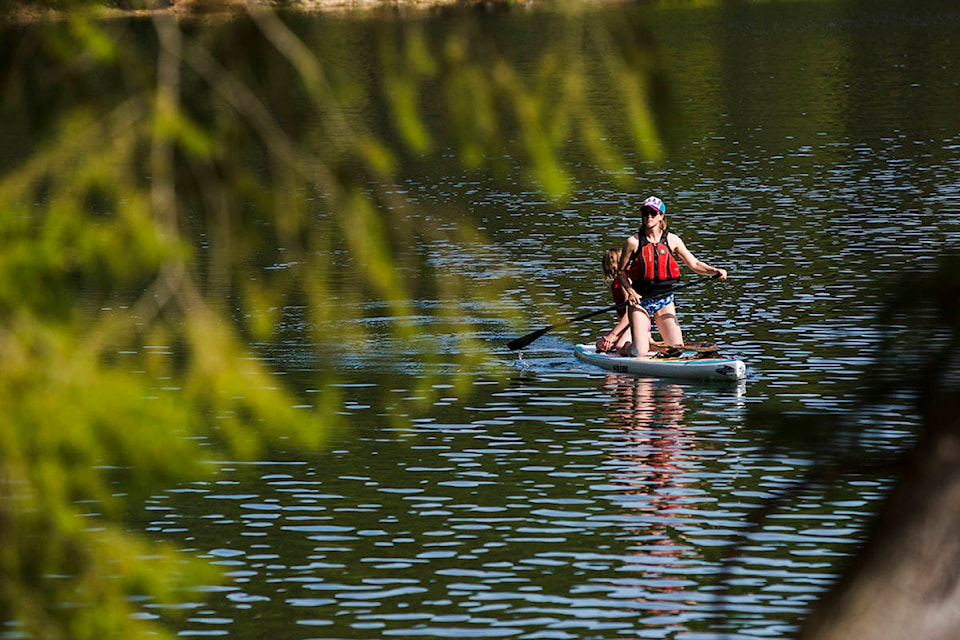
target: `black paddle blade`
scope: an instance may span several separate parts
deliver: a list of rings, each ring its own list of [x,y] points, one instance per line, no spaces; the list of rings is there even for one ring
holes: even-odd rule
[[[548,332],[553,327],[547,327],[513,340],[507,343],[508,349],[513,350],[521,349],[527,346]]]

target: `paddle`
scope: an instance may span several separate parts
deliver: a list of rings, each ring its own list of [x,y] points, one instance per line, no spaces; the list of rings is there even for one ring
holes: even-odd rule
[[[508,342],[506,346],[511,350],[516,350],[524,348],[550,331],[600,314],[626,306],[628,302],[624,301],[599,309],[585,313],[557,324],[548,326]],[[701,284],[707,281],[718,278],[720,274],[710,275],[685,284],[678,285],[657,295],[644,298],[648,300],[661,298],[670,295],[676,291]]]

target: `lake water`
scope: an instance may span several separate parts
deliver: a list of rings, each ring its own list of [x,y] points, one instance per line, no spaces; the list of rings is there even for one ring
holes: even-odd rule
[[[857,543],[889,480],[853,477],[829,489],[813,486],[787,500],[757,525],[755,517],[814,463],[808,453],[767,447],[771,430],[747,419],[752,409],[773,401],[796,412],[844,413],[884,329],[874,320],[883,286],[910,269],[927,269],[938,253],[957,246],[960,221],[960,8],[949,2],[651,3],[618,9],[639,12],[658,48],[670,106],[663,163],[636,162],[637,188],[629,194],[602,179],[583,184],[558,212],[535,193],[474,176],[412,171],[404,187],[414,204],[456,203],[493,242],[468,248],[440,242],[426,248],[432,261],[478,282],[494,274],[514,278],[497,303],[530,310],[532,326],[510,325],[482,309],[466,307],[488,349],[476,370],[462,371],[448,347],[453,337],[426,325],[450,374],[440,383],[413,363],[411,347],[387,339],[333,363],[340,373],[335,389],[303,385],[307,399],[335,391],[345,396],[345,427],[332,433],[325,449],[316,453],[276,450],[262,462],[219,465],[212,479],[172,488],[148,500],[144,530],[156,538],[173,541],[225,570],[225,582],[201,589],[175,625],[181,636],[308,639],[412,637],[558,639],[788,637]],[[505,341],[564,317],[609,304],[598,267],[602,250],[618,244],[637,227],[636,205],[649,193],[665,199],[671,225],[698,257],[729,270],[731,278],[677,296],[682,325],[689,340],[711,340],[748,363],[748,379],[740,385],[681,384],[606,374],[573,359],[574,343],[594,340],[614,319],[601,316],[549,333],[520,354],[507,351]],[[880,406],[861,446],[878,450],[908,445],[917,427],[906,396]],[[316,365],[293,338],[259,345],[259,352],[286,378],[308,380]],[[526,43],[540,42],[538,7],[507,11],[498,18]],[[371,304],[362,323],[385,322],[380,307]],[[302,310],[291,306],[284,317],[292,327],[301,320]],[[424,310],[438,301],[416,300]]]

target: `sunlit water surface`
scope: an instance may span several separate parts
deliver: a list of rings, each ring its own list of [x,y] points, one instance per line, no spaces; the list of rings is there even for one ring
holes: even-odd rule
[[[634,230],[638,199],[654,192],[666,199],[673,229],[699,257],[730,270],[731,278],[679,297],[681,317],[688,339],[712,339],[748,363],[750,377],[741,385],[678,384],[606,374],[572,359],[572,344],[595,339],[613,320],[600,317],[548,334],[518,356],[502,346],[518,329],[476,316],[491,354],[464,386],[437,384],[403,361],[403,344],[350,354],[340,365],[349,429],[333,433],[324,451],[311,454],[278,451],[268,460],[219,466],[211,480],[172,488],[148,501],[147,531],[223,568],[226,581],[200,590],[177,624],[180,635],[262,638],[506,637],[524,639],[790,637],[803,614],[836,574],[838,561],[852,553],[886,483],[853,477],[839,487],[801,490],[758,523],[756,517],[813,464],[804,454],[768,453],[765,431],[744,428],[748,407],[773,399],[799,410],[842,412],[879,339],[877,291],[885,279],[926,264],[960,232],[960,122],[954,112],[958,97],[957,10],[946,3],[916,10],[894,3],[804,2],[648,10],[677,106],[669,158],[661,165],[638,164],[638,193],[626,194],[602,181],[580,187],[571,203],[556,213],[538,195],[467,176],[413,176],[405,186],[412,202],[462,205],[494,244],[469,250],[441,243],[427,248],[436,264],[477,278],[514,274],[517,288],[502,292],[503,305],[575,312],[609,304],[600,279],[599,255]],[[906,398],[894,398],[877,410],[863,447],[899,447],[909,442],[916,427]],[[314,364],[294,339],[261,345],[260,352],[285,377],[309,373]],[[948,41],[936,56],[915,41],[919,29],[928,43]],[[780,64],[801,55],[804,74],[785,73]],[[289,308],[287,322],[300,322],[300,310]],[[452,336],[437,334],[437,345],[453,344]]]

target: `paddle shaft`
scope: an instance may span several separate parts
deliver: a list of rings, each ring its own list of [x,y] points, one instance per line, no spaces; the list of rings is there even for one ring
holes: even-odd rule
[[[627,306],[628,302],[624,301],[599,309],[588,312],[556,324],[548,326],[516,339],[507,343],[507,347],[511,350],[521,349],[527,346],[550,331],[606,312]],[[643,298],[647,300],[659,299],[670,295],[679,290],[698,285],[710,280],[718,278],[720,274],[710,275],[691,282],[675,286],[659,294]]]

